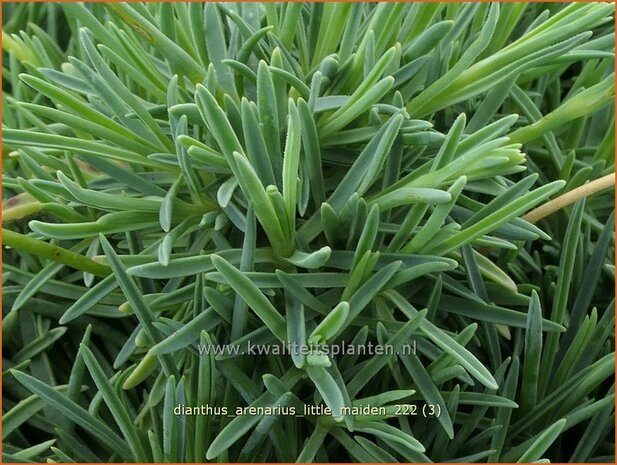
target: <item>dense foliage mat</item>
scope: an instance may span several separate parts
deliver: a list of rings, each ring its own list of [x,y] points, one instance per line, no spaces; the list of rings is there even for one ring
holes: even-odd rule
[[[333,461],[384,462],[469,461],[614,461],[614,26],[611,3],[468,3],[119,3],[3,4],[3,373],[3,461],[130,461]],[[251,355],[254,345],[271,352]],[[308,349],[278,352],[291,345]]]

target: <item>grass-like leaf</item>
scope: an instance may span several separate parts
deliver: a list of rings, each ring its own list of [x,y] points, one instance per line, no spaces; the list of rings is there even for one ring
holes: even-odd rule
[[[141,461],[184,463],[222,462],[613,462],[614,377],[614,148],[614,7],[603,3],[362,2],[322,3],[127,2],[103,3],[7,2],[2,9],[3,258],[3,460],[58,463]]]

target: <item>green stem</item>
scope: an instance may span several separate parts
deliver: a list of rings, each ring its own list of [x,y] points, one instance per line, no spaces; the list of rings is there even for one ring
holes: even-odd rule
[[[4,224],[15,221],[34,215],[42,210],[42,204],[37,201],[25,203],[22,203],[2,210],[2,220]]]
[[[614,94],[615,76],[613,74],[599,83],[581,92],[564,103],[554,111],[545,115],[537,121],[527,126],[518,129],[509,135],[511,143],[519,143],[524,144],[539,138],[549,131],[555,130],[580,117],[593,113],[614,100]]]
[[[62,263],[73,268],[102,277],[108,276],[112,271],[108,266],[98,263],[87,257],[79,254],[67,249],[41,241],[13,231],[2,228],[2,244],[13,248],[19,250],[27,252],[37,256],[49,259],[55,262]]]

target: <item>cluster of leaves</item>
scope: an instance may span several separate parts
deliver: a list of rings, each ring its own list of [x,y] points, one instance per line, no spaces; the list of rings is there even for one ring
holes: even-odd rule
[[[614,172],[614,33],[611,4],[471,3],[62,3],[4,5],[3,86],[3,452],[4,461],[98,462],[103,461],[301,461],[417,462],[440,461],[613,461],[614,407],[614,201],[611,189],[581,200],[535,223],[524,214],[553,197]],[[389,344],[394,354],[332,357],[320,352],[279,356],[200,355],[198,348],[213,344],[251,344],[308,343]],[[333,416],[176,415],[173,407],[206,405],[222,407],[328,405]],[[364,405],[386,406],[385,416],[340,415],[340,407]],[[435,417],[396,415],[400,404],[439,406]],[[398,355],[397,350],[413,341],[418,352]]]

